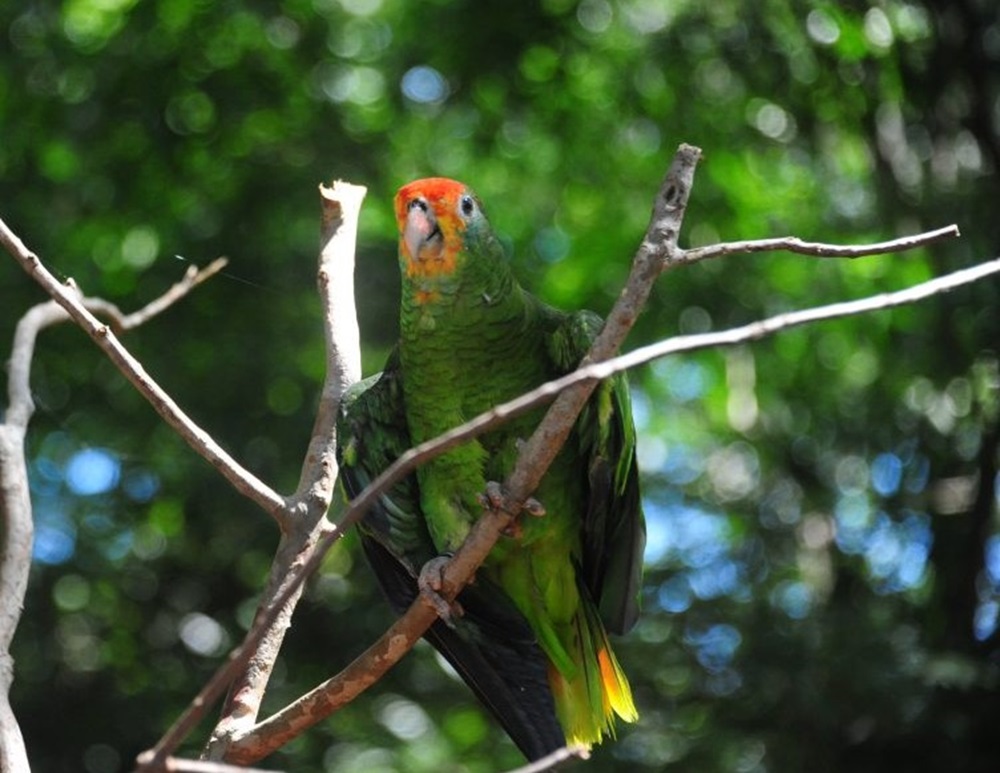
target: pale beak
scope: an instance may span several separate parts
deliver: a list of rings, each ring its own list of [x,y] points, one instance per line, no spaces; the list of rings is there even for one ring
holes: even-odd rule
[[[412,260],[420,260],[433,255],[420,255],[429,246],[440,246],[442,235],[432,211],[420,202],[409,209],[403,232],[402,239]]]

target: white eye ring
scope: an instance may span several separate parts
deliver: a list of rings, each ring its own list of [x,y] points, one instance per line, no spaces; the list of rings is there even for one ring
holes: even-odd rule
[[[468,195],[463,195],[460,200],[460,209],[462,214],[467,218],[472,216],[475,210],[475,203],[473,198]]]

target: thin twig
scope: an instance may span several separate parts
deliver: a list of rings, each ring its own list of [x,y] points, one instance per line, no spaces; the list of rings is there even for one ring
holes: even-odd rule
[[[165,772],[170,773],[281,773],[277,771],[272,771],[256,768],[251,768],[213,761],[196,760],[174,757],[169,757],[165,762]]]
[[[855,258],[910,250],[920,246],[925,246],[946,238],[958,237],[960,233],[957,225],[953,224],[936,230],[915,235],[902,237],[888,241],[862,245],[840,245],[806,241],[794,236],[780,237],[715,244],[686,250],[679,256],[680,262],[691,263],[737,253],[751,253],[777,251],[789,251],[794,253],[818,257],[841,258]]]
[[[143,324],[149,319],[165,310],[196,287],[222,270],[228,263],[228,258],[220,256],[201,269],[193,265],[188,267],[182,279],[169,288],[166,292],[142,308],[120,318],[119,325],[122,330],[128,330]]]
[[[59,304],[105,353],[161,417],[200,455],[208,461],[238,490],[272,515],[281,511],[286,504],[283,498],[233,459],[211,436],[191,419],[145,370],[141,363],[122,345],[107,324],[102,323],[82,304],[77,291],[59,282],[9,228],[6,223],[0,220],[0,241],[28,274]]]
[[[542,773],[556,768],[566,761],[577,759],[588,759],[589,753],[585,747],[573,746],[566,746],[552,752],[547,755],[517,768],[506,772],[509,773]]]

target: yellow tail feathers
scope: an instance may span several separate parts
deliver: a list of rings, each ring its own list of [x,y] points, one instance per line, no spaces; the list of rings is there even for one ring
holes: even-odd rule
[[[635,722],[638,716],[628,681],[611,648],[605,631],[595,611],[587,609],[580,612],[575,621],[573,658],[577,666],[572,673],[563,673],[554,664],[549,667],[549,680],[559,717],[569,744],[589,747],[602,741],[603,737],[615,735],[615,715],[627,722]]]
[[[597,654],[606,706],[605,713],[609,714],[608,707],[623,720],[627,722],[635,722],[638,718],[638,713],[634,704],[630,685],[605,637],[605,647],[600,649]]]

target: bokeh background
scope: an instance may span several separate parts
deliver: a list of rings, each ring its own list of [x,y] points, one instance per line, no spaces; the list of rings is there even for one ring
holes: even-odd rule
[[[551,304],[606,312],[619,290],[668,161],[680,141],[704,148],[681,242],[686,245],[783,234],[854,244],[957,222],[964,236],[928,250],[848,262],[779,255],[735,256],[669,273],[660,282],[628,345],[671,335],[721,329],[784,310],[889,291],[1000,253],[1000,14],[992,0],[712,1],[289,0],[254,2],[187,0],[71,0],[0,4],[0,214],[60,276],[131,310],[161,293],[189,264],[229,255],[228,271],[127,339],[127,344],[178,402],[246,465],[284,492],[294,488],[322,377],[322,340],[314,284],[319,182],[339,177],[368,186],[356,269],[366,373],[376,371],[395,338],[398,291],[390,200],[398,185],[427,174],[459,177],[479,191],[524,284]],[[634,685],[642,719],[596,752],[586,770],[767,771],[991,771],[999,769],[1000,538],[997,533],[999,283],[991,280],[912,307],[797,330],[751,345],[666,359],[632,373],[649,536],[642,622],[616,646]],[[15,646],[14,702],[36,771],[120,772],[160,734],[246,628],[277,538],[276,529],[171,433],[79,331],[67,325],[43,335],[32,378],[38,409],[28,439],[37,533],[30,590]],[[267,762],[294,771],[490,771],[518,765],[520,757],[462,685],[422,645],[375,688]],[[341,667],[391,621],[351,538],[336,547],[300,606],[273,681],[270,710]],[[7,351],[17,317],[44,296],[11,260],[0,264],[0,350]],[[208,725],[185,748],[195,754]]]

